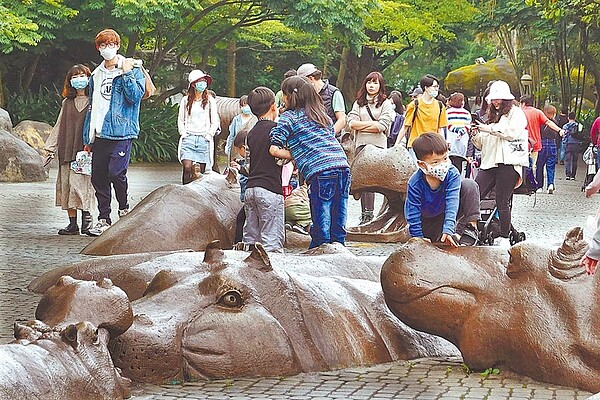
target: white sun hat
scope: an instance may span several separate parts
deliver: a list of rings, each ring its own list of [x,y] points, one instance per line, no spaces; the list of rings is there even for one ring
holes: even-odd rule
[[[204,73],[202,70],[196,69],[194,70],[193,70],[189,73],[188,80],[190,84],[202,78],[205,78],[208,85],[210,86],[212,82],[212,77],[208,74]]]
[[[493,83],[490,87],[489,93],[485,100],[489,103],[493,100],[511,100],[515,99],[514,95],[511,92],[509,85],[504,81],[498,80]]]

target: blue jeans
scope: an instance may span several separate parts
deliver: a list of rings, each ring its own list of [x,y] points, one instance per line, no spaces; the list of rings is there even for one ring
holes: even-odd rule
[[[317,247],[325,243],[329,243],[338,242],[344,244],[346,236],[347,205],[349,193],[350,181],[350,171],[347,167],[342,169],[337,169],[327,170],[316,175],[311,178],[309,189],[309,197],[312,220],[313,224],[310,230],[311,240],[309,248]]]
[[[543,188],[544,184],[544,166],[546,170],[547,182],[547,186],[554,185],[554,180],[555,174],[557,151],[555,139],[546,139],[542,138],[542,148],[538,155],[536,167],[536,179],[538,184],[538,188]]]

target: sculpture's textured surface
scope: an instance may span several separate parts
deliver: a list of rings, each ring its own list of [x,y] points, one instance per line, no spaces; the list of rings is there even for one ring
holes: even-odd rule
[[[444,81],[444,85],[447,93],[452,93],[452,91],[459,91],[466,96],[481,96],[484,92],[489,82],[493,80],[503,80],[508,82],[514,93],[519,93],[519,83],[513,66],[508,60],[501,58],[496,58],[481,64],[474,64],[465,66],[449,72]]]
[[[57,283],[45,292],[37,307],[35,315],[37,319],[54,328],[61,328],[80,321],[88,321],[100,328],[106,328],[113,338],[124,332],[131,326],[133,319],[131,305],[126,293],[118,287],[114,286],[111,280],[107,278],[101,278],[97,282],[91,281],[78,280],[68,276],[62,276]]]
[[[529,376],[537,380],[579,388],[594,392],[600,390],[599,291],[596,279],[585,275],[585,270],[577,263],[587,248],[580,227],[567,232],[564,243],[557,251],[524,241],[514,246],[508,251],[494,247],[462,248],[448,251],[439,249],[421,239],[412,239],[389,257],[382,268],[381,279],[385,300],[392,311],[403,321],[413,328],[446,338],[459,348],[467,365],[480,371],[493,366]]]
[[[348,240],[371,242],[405,242],[409,237],[406,221],[404,215],[404,204],[408,180],[417,168],[409,153],[403,146],[399,145],[386,149],[382,149],[368,144],[354,158],[351,168],[352,175],[351,192],[357,200],[362,192],[376,192],[384,194],[386,199],[378,215],[369,223],[348,229]]]
[[[186,249],[203,250],[207,244],[214,240],[220,240],[227,249],[233,245],[235,230],[235,219],[242,206],[239,196],[240,192],[239,184],[220,174],[210,172],[201,176],[201,178],[186,185],[166,185],[155,190],[147,196],[127,215],[119,220],[105,232],[82,250],[82,254],[101,255],[125,254]]]
[[[114,367],[107,347],[109,338],[108,330],[98,329],[88,321],[70,325],[59,331],[54,330],[39,321],[32,321],[27,324],[15,324],[15,342],[0,346],[0,398],[4,399],[35,400],[74,400],[78,399],[95,400],[111,400],[129,397],[129,380],[122,377]]]
[[[250,254],[236,251],[222,252],[214,242],[205,253],[184,252],[160,256],[130,267],[130,279],[122,281],[122,289],[129,294],[133,288],[138,293],[141,281],[152,275],[142,297],[133,302],[134,322],[128,330],[111,342],[111,352],[116,366],[122,368],[124,375],[136,381],[155,383],[209,378],[228,378],[246,376],[284,376],[306,371],[318,371],[426,356],[456,354],[456,349],[445,340],[412,330],[396,319],[384,304],[378,277],[383,258],[358,258],[341,246],[327,245],[312,251],[310,255],[267,255],[261,247]],[[114,264],[103,273],[109,277],[122,274],[122,270]],[[54,275],[48,274],[38,282],[39,287],[49,284]],[[72,272],[87,273],[81,268],[74,267]],[[96,265],[92,268],[101,275],[100,267]]]

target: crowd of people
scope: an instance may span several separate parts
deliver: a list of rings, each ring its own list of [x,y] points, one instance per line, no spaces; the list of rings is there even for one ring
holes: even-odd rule
[[[400,91],[388,93],[383,75],[375,70],[365,76],[347,114],[342,92],[323,78],[323,73],[313,64],[307,63],[286,72],[278,94],[265,87],[258,87],[239,99],[239,114],[231,122],[225,148],[229,167],[238,170],[243,206],[238,215],[236,227],[236,248],[247,250],[260,242],[267,251],[283,252],[286,229],[310,235],[310,249],[326,243],[345,243],[348,199],[351,179],[350,166],[340,141],[343,134],[351,133],[357,154],[367,145],[380,147],[405,146],[418,168],[408,183],[405,210],[410,235],[453,246],[478,244],[479,203],[483,199],[493,195],[498,211],[498,237],[508,237],[511,229],[511,200],[516,188],[524,185],[538,192],[554,193],[556,165],[564,159],[566,180],[576,178],[581,126],[573,113],[564,112],[556,119],[556,108],[547,104],[541,111],[533,106],[534,98],[526,94],[517,101],[506,81],[492,81],[471,110],[463,93],[453,93],[447,98],[440,94],[439,80],[434,75],[424,75],[405,107]],[[119,55],[120,37],[114,30],[106,29],[96,35],[95,44],[103,60],[93,72],[83,65],[75,65],[68,71],[62,92],[64,99],[58,119],[45,147],[51,156],[58,155],[59,169],[56,186],[56,204],[68,212],[69,224],[59,235],[84,234],[98,236],[111,226],[111,198],[114,189],[120,218],[129,212],[127,172],[132,142],[139,135],[139,108],[148,83],[140,62]],[[202,173],[214,165],[214,139],[221,129],[216,100],[209,94],[212,76],[196,68],[189,73],[187,90],[179,105],[178,128],[180,134],[178,157],[182,167],[182,184],[193,182],[197,170]],[[362,193],[360,224],[366,224],[374,218],[374,193]],[[591,128],[592,145],[600,145],[600,117]],[[600,177],[587,186],[588,197],[600,188]],[[98,221],[94,226],[91,213],[97,201]],[[77,222],[77,210],[81,210],[81,229]]]

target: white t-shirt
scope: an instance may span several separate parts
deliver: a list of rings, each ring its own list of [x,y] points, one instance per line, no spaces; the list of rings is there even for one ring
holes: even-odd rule
[[[104,62],[102,62],[96,69],[93,74],[94,84],[94,89],[92,101],[92,111],[90,127],[90,137],[101,136],[97,135],[102,131],[103,122],[105,117],[109,110],[112,91],[112,84],[114,78],[123,74],[122,69],[114,68],[109,70],[104,67]]]

